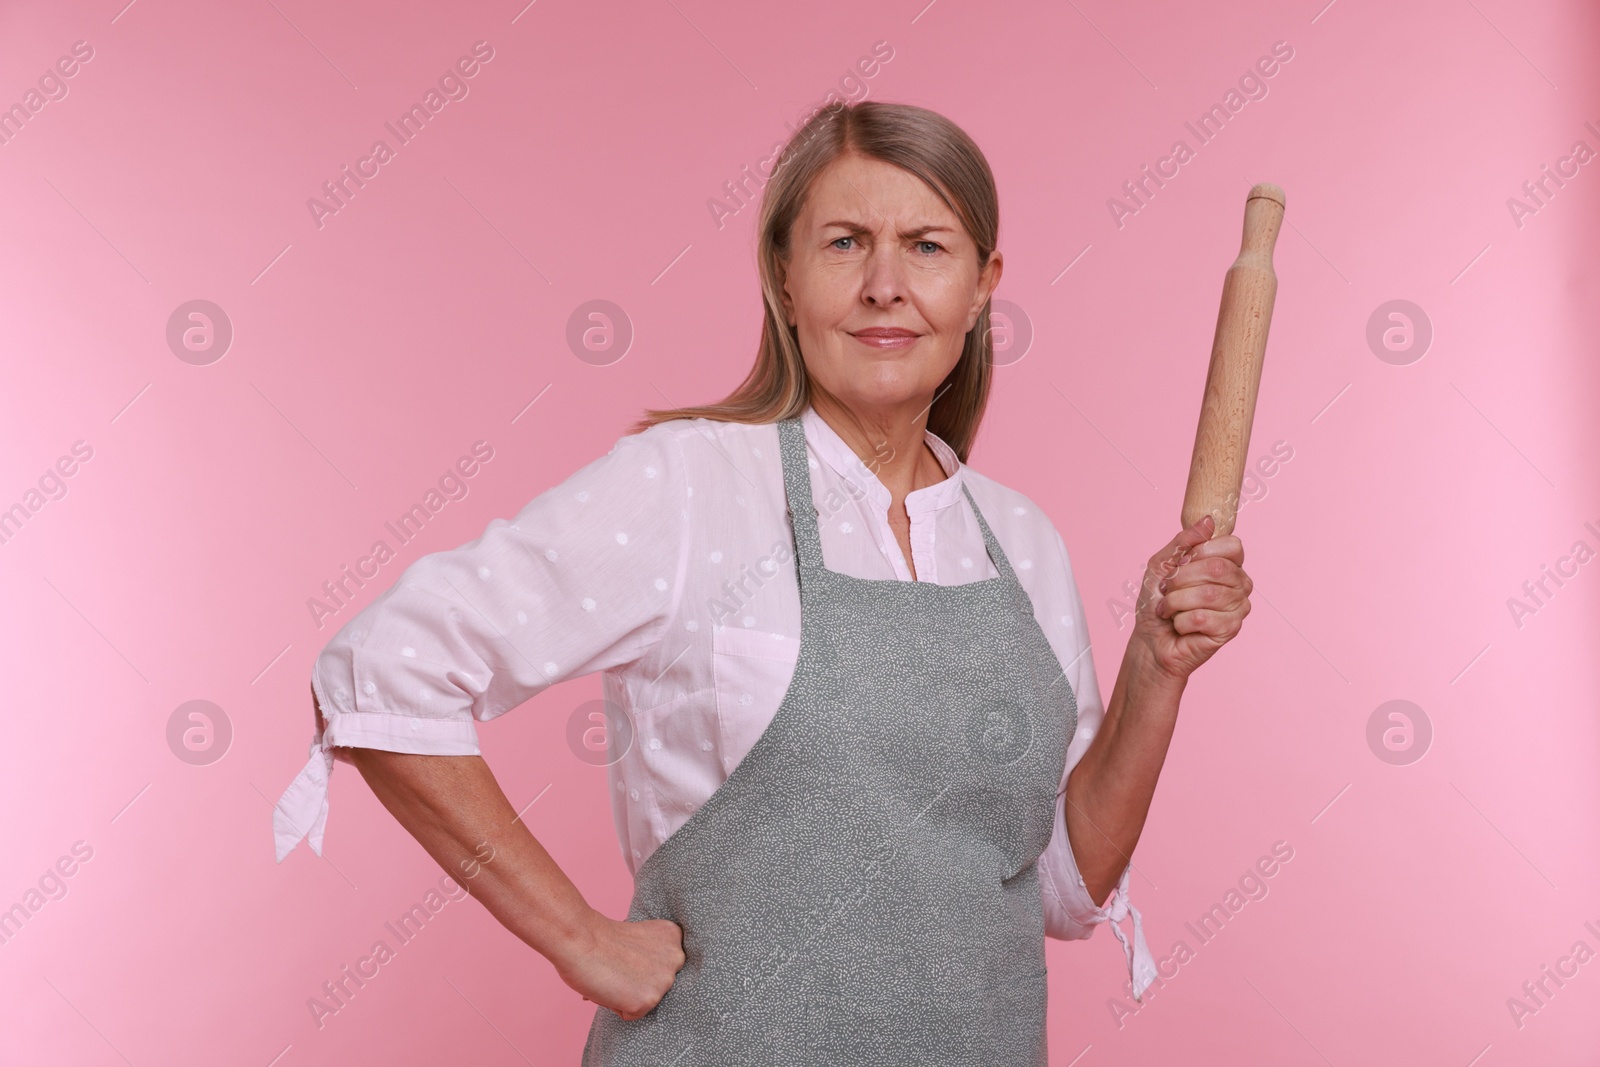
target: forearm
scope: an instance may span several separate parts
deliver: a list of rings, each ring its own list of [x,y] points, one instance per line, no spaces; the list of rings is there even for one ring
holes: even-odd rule
[[[351,758],[384,806],[417,839],[424,849],[504,926],[562,970],[581,947],[595,915],[578,890],[516,814],[485,761],[480,756],[430,756],[353,747]]]
[[[1147,644],[1136,634],[1130,639],[1098,732],[1069,777],[1065,794],[1065,820],[1072,851],[1088,892],[1097,905],[1102,905],[1126,869],[1141,833],[1176,722],[1179,704],[1186,681],[1162,672]]]

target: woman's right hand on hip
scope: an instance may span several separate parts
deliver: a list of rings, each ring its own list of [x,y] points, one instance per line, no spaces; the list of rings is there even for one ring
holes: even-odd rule
[[[559,976],[587,1000],[613,1011],[624,1020],[638,1019],[653,1009],[674,983],[675,976],[685,963],[681,926],[669,920],[616,921],[596,912],[570,956],[556,964]]]

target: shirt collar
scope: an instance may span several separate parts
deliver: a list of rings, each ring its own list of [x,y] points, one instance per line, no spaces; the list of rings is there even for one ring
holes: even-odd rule
[[[807,442],[837,473],[859,485],[879,508],[887,509],[891,500],[891,493],[854,451],[809,404],[802,416]],[[911,492],[904,503],[909,514],[931,511],[956,503],[960,496],[965,466],[946,442],[930,431],[924,430],[925,439],[947,476],[944,480]]]

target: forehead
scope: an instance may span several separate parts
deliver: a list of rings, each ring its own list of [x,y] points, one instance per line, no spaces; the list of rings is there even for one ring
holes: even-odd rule
[[[913,173],[893,164],[851,153],[836,160],[814,178],[799,220],[804,225],[816,227],[841,218],[853,219],[872,229],[885,225],[885,216],[900,225],[923,224],[943,224],[960,231],[959,218],[930,186]]]

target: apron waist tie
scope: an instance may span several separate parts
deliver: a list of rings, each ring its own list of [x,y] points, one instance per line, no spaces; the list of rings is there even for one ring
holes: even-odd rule
[[[329,780],[334,762],[332,751],[323,746],[320,732],[310,745],[310,758],[277,802],[273,812],[273,828],[277,861],[281,862],[300,841],[308,838],[313,852],[320,857],[322,853],[324,831],[328,813]]]
[[[1129,967],[1134,999],[1142,1003],[1144,993],[1157,976],[1156,967],[1145,938],[1140,913],[1128,900],[1127,896],[1130,867],[1126,868],[1110,902],[1109,915],[1111,930],[1122,945]],[[1118,924],[1131,914],[1133,921],[1133,941],[1131,945],[1126,934]]]

